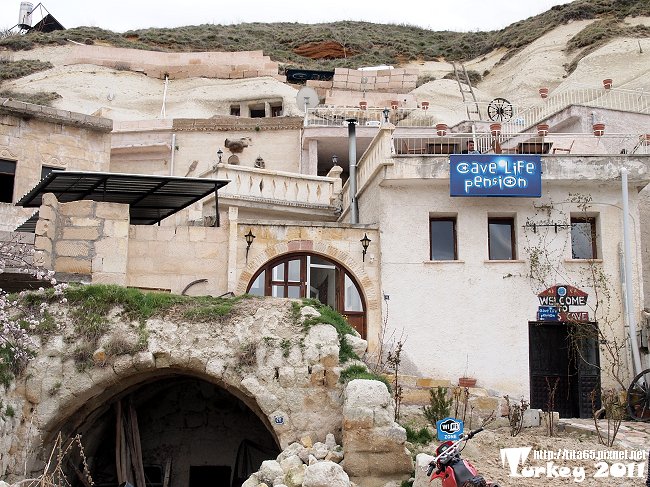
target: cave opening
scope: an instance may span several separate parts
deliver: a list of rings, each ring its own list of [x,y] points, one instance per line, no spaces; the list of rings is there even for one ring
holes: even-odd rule
[[[276,458],[280,451],[277,441],[269,428],[251,408],[229,391],[205,380],[187,376],[165,376],[133,387],[107,401],[85,420],[78,430],[82,432],[84,452],[94,485],[98,487],[116,487],[126,481],[135,487],[169,487],[181,485],[191,487],[239,487],[253,472],[257,471],[264,460]],[[82,476],[83,462],[80,456],[69,463],[70,473],[68,477],[73,487],[86,487]]]

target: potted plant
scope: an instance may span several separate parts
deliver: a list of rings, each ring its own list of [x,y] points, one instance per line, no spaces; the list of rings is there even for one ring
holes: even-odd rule
[[[600,123],[594,123],[593,126],[593,132],[595,136],[600,136],[604,135],[605,129],[605,125],[606,124],[598,122]]]
[[[421,108],[426,111],[429,107],[429,102],[427,101],[422,101],[421,104]]]
[[[539,93],[541,97],[542,98],[546,98],[548,97],[549,89],[546,87],[541,87],[543,88],[539,88]]]
[[[613,80],[610,78],[608,78],[603,80],[603,85],[606,90],[608,90],[612,88]]]
[[[541,123],[537,125],[537,131],[539,136],[544,136],[548,135],[549,129],[549,124],[543,123]]]
[[[359,102],[359,106],[361,110],[366,110],[368,105],[367,101],[365,100],[363,100]]]
[[[500,123],[493,123],[491,124],[490,125],[490,131],[492,135],[496,137],[496,136],[500,135],[502,127]]]
[[[445,136],[447,132],[448,128],[448,125],[444,123],[439,123],[435,126],[438,137],[439,136]]]
[[[399,105],[399,101],[397,100],[391,100],[390,105],[391,105],[391,109],[395,110],[397,109]]]

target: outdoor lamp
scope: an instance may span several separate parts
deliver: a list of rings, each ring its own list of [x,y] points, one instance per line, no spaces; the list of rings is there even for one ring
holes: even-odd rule
[[[387,123],[389,122],[389,118],[390,110],[386,107],[385,107],[382,112],[384,116],[385,123]]]
[[[362,243],[363,250],[362,254],[363,258],[363,262],[365,262],[365,257],[367,250],[368,247],[371,241],[368,237],[366,233],[364,233],[364,237],[359,241]]]
[[[217,152],[218,158],[218,162],[221,163],[222,163],[222,156],[223,152],[220,147]]]
[[[246,251],[246,261],[248,256],[249,250],[253,242],[254,238],[256,238],[256,236],[252,233],[252,229],[249,229],[249,232],[244,236],[247,244]]]
[[[336,154],[332,155],[332,160],[333,166],[336,166],[338,163],[338,158]]]

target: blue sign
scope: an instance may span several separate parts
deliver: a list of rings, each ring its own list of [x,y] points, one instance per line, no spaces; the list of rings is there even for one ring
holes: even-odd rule
[[[437,435],[438,440],[458,440],[463,433],[464,427],[463,421],[450,417],[444,418],[444,419],[436,421]]]
[[[539,321],[559,321],[559,309],[554,306],[538,306],[537,319]]]
[[[450,196],[537,197],[541,197],[541,156],[537,155],[467,154],[452,154],[450,158]]]

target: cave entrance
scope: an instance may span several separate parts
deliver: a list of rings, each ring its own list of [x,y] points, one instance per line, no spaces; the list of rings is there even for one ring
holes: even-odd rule
[[[85,453],[94,482],[96,487],[117,487],[125,479],[135,487],[171,487],[181,485],[192,487],[239,487],[250,474],[259,469],[262,461],[276,458],[280,451],[274,437],[260,418],[243,402],[225,389],[204,380],[186,376],[166,376],[131,388],[91,415],[81,428]],[[83,482],[77,481],[72,487],[83,487]],[[143,467],[138,474],[139,463]]]

